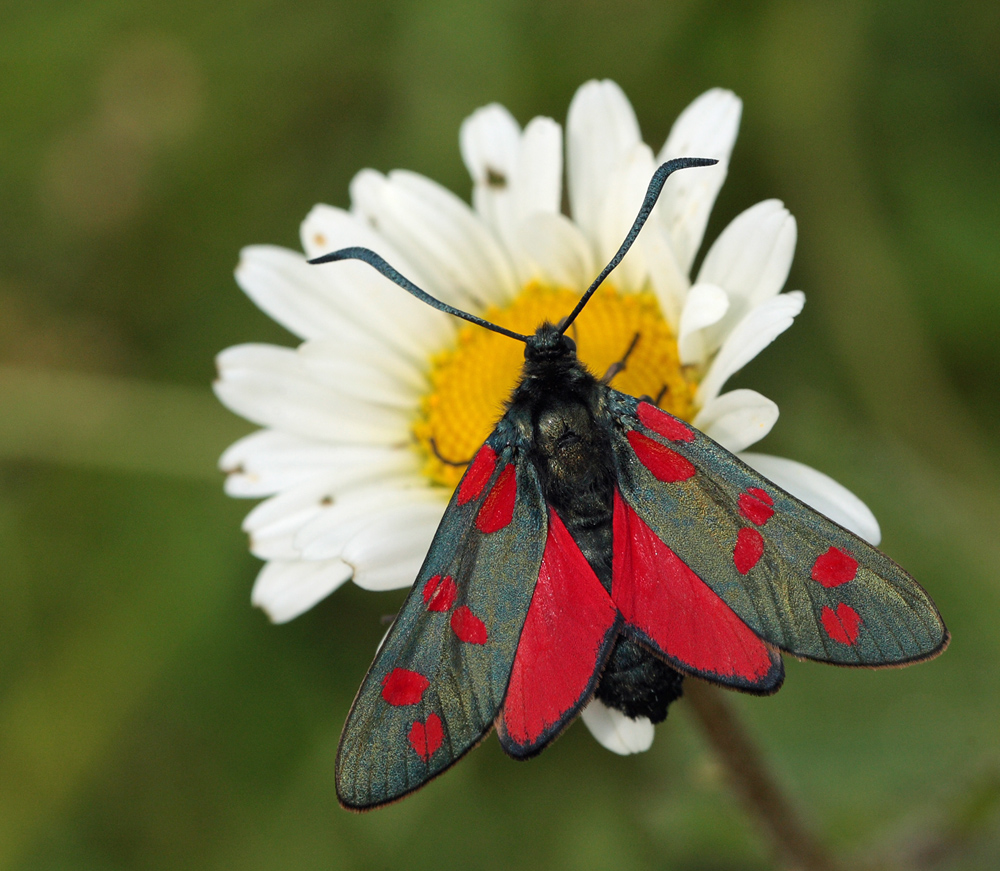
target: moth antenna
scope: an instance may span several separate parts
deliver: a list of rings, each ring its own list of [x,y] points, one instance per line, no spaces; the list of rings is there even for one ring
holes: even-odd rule
[[[371,250],[363,247],[348,247],[308,260],[313,265],[346,260],[359,260],[370,266],[418,299],[436,309],[463,319],[492,331],[525,343],[529,342],[529,337],[509,330],[451,306],[435,298],[420,288],[400,273],[379,255]]]
[[[675,158],[661,165],[653,175],[637,217],[616,254],[601,272],[581,298],[573,310],[561,323],[560,332],[564,333],[583,309],[589,300],[613,269],[619,264],[634,242],[649,216],[658,199],[666,180],[674,171],[690,167],[709,166],[716,164],[719,160],[706,158]]]

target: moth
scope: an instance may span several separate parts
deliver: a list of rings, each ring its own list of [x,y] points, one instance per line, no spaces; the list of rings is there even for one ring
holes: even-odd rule
[[[343,729],[337,760],[336,787],[342,806],[361,811],[402,798],[445,770],[496,728],[502,748],[514,758],[529,758],[548,746],[594,696],[628,716],[662,721],[687,676],[761,696],[778,690],[784,675],[781,653],[846,666],[897,666],[934,657],[945,649],[950,637],[933,601],[908,573],[875,548],[773,484],[686,422],[659,409],[652,399],[621,393],[583,367],[567,329],[635,240],[672,171],[716,163],[709,159],[685,158],[665,162],[654,174],[638,216],[619,250],[560,324],[544,323],[526,337],[435,300],[367,248],[345,248],[310,262],[361,259],[425,303],[525,343],[525,365],[503,415],[468,467],[448,505],[415,583],[365,677]]]

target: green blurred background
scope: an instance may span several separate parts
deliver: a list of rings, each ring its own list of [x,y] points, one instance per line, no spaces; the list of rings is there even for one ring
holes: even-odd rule
[[[563,121],[572,93],[588,77],[614,77],[633,100],[646,140],[658,149],[678,111],[709,86],[729,86],[746,101],[741,136],[707,238],[749,204],[780,196],[799,220],[800,243],[789,286],[804,288],[809,303],[792,330],[738,378],[777,400],[783,416],[763,449],[807,462],[837,477],[867,501],[882,522],[885,548],[931,590],[955,637],[940,660],[902,671],[860,673],[789,662],[786,687],[773,699],[734,698],[769,762],[818,833],[856,868],[860,855],[933,870],[1000,866],[1000,576],[1000,342],[1000,64],[1000,6],[994,2],[721,2],[493,0],[484,3],[215,1],[3,0],[0,43],[0,868],[21,869],[605,868],[758,869],[773,867],[773,852],[733,796],[683,701],[675,707],[648,754],[622,760],[600,749],[579,723],[534,762],[510,762],[492,739],[426,790],[389,809],[358,817],[336,807],[332,765],[340,726],[397,595],[368,594],[349,586],[291,625],[273,628],[248,602],[257,565],[238,527],[250,504],[225,499],[214,461],[226,445],[252,428],[219,407],[210,394],[214,354],[231,343],[293,340],[251,304],[231,279],[240,246],[263,241],[297,247],[298,224],[316,200],[346,206],[348,180],[361,167],[417,169],[467,197],[470,185],[457,151],[457,126],[476,106],[500,100],[523,122],[540,113]]]

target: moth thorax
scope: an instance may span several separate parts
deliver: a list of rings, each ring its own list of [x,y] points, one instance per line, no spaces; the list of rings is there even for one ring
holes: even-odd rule
[[[582,402],[569,400],[549,404],[539,412],[535,426],[535,448],[544,462],[550,483],[569,488],[592,486],[591,478],[601,469],[600,459],[604,452],[603,440],[589,410]]]

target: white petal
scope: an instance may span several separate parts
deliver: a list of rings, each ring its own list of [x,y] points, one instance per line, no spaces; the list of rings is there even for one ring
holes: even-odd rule
[[[547,214],[538,212],[524,220],[518,227],[517,242],[526,270],[525,278],[534,278],[555,286],[579,290],[587,287],[597,275],[592,249],[580,230],[572,221],[560,214]]]
[[[405,170],[396,170],[389,174],[390,185],[407,194],[415,217],[431,221],[447,234],[446,243],[440,245],[442,253],[440,264],[453,270],[468,287],[470,299],[489,303],[496,303],[511,299],[519,290],[507,255],[494,235],[465,202],[443,186],[419,174]]]
[[[716,284],[698,283],[691,288],[688,294],[681,314],[678,335],[678,347],[681,364],[703,364],[707,357],[704,340],[701,331],[722,319],[728,310],[730,303],[727,293]]]
[[[619,755],[628,755],[647,751],[651,746],[655,733],[655,728],[651,721],[646,717],[631,718],[616,709],[607,706],[595,698],[582,711],[582,720],[597,741],[605,748]]]
[[[422,394],[428,391],[429,386],[425,369],[419,366],[409,357],[365,334],[354,332],[342,337],[309,340],[301,345],[297,351],[307,370],[316,373],[323,371],[325,365],[350,365],[359,371],[370,368],[389,379],[399,388]]]
[[[275,560],[267,563],[258,574],[251,596],[252,604],[263,609],[273,623],[285,623],[312,607],[344,583],[351,575],[351,567],[338,560],[316,562]]]
[[[459,137],[462,159],[475,185],[489,186],[490,176],[501,176],[507,181],[516,164],[521,132],[519,124],[505,107],[495,102],[476,110],[461,124]]]
[[[773,298],[749,312],[731,332],[715,357],[699,387],[698,402],[703,407],[716,397],[727,379],[754,358],[778,336],[788,328],[804,305],[805,297],[800,291],[793,291]]]
[[[321,441],[367,443],[386,445],[401,444],[409,439],[410,414],[349,396],[319,382],[307,372],[297,354],[289,349],[263,345],[243,345],[230,348],[218,355],[219,378],[213,386],[217,396],[227,407],[255,423]]]
[[[311,468],[311,463],[299,464],[298,471],[283,476],[282,471],[288,467],[296,468],[294,461],[283,463],[276,459],[272,464],[263,458],[271,456],[278,457],[283,456],[282,448],[292,451],[297,447],[309,443],[287,434],[263,428],[241,439],[228,447],[219,460],[219,467],[227,476],[225,483],[225,492],[232,497],[247,498],[270,495],[307,477]],[[324,451],[336,451],[332,446],[323,445]],[[286,439],[294,443],[286,445]]]
[[[779,200],[768,200],[757,204],[744,212],[730,223],[711,247],[699,272],[698,281],[715,284],[725,289],[732,302],[728,315],[709,333],[707,350],[711,352],[717,349],[733,326],[751,309],[778,294],[784,285],[793,259],[797,233],[795,220]]]
[[[346,247],[365,247],[376,251],[394,266],[415,280],[423,279],[415,265],[406,260],[402,254],[362,216],[341,208],[320,203],[313,206],[300,226],[300,240],[307,258],[313,258]]]
[[[598,258],[601,266],[610,261],[618,251],[635,220],[643,201],[651,178],[656,168],[651,149],[643,143],[636,143],[623,157],[608,175],[597,224],[598,230]],[[609,282],[620,289],[637,291],[644,288],[649,271],[642,246],[633,246],[609,278]]]
[[[776,403],[753,390],[739,389],[718,396],[699,412],[693,421],[694,425],[729,451],[738,452],[766,437],[779,417],[779,410]]]
[[[687,169],[672,176],[664,190],[659,209],[660,219],[667,228],[678,264],[684,273],[688,273],[701,242],[712,207],[726,176],[730,155],[738,132],[742,103],[731,91],[715,88],[700,96],[681,113],[657,159],[659,163],[678,157],[703,157],[719,159],[716,166]]]
[[[250,537],[250,551],[261,559],[290,561],[299,559],[302,553],[295,543],[295,538],[301,528],[322,514],[326,507],[325,501],[330,497],[325,481],[321,479],[303,482],[262,502],[253,509],[243,521],[242,528]]]
[[[301,338],[319,337],[329,331],[341,328],[345,317],[320,269],[307,265],[300,254],[275,246],[250,246],[243,249],[235,273],[236,281],[254,303],[276,321]]]
[[[573,218],[595,247],[599,244],[601,208],[612,171],[641,139],[638,123],[631,105],[620,87],[611,80],[587,82],[578,89],[569,107],[567,123],[567,168],[569,199]]]
[[[326,278],[339,294],[348,298],[352,322],[362,322],[368,330],[392,347],[412,353],[413,349],[421,360],[455,338],[455,319],[412,297],[365,263],[322,264]],[[371,249],[418,286],[426,279],[415,267],[364,219],[345,210],[321,204],[313,207],[300,227],[303,248],[310,258],[342,248],[358,247]]]
[[[460,133],[462,156],[474,183],[474,201],[476,209],[493,228],[504,237],[511,222],[535,211],[557,212],[560,208],[562,160],[562,135],[560,126],[550,118],[536,117],[527,126],[522,134],[516,121],[503,106],[493,104],[476,111],[463,123]],[[497,218],[497,203],[510,214]]]
[[[352,478],[349,473],[325,475],[299,484],[260,503],[244,519],[243,528],[250,536],[251,552],[264,559],[292,560],[297,559],[318,560],[336,558],[353,531],[390,506],[415,502],[420,497],[398,496],[409,488],[425,486],[422,478],[385,474]],[[330,530],[328,538],[339,535],[339,542],[325,549],[307,546],[324,530]]]
[[[416,265],[430,285],[424,289],[446,302],[467,309],[471,307],[481,309],[490,304],[504,302],[512,298],[518,289],[511,263],[493,233],[468,205],[443,187],[415,173],[394,170],[387,178],[370,169],[357,174],[351,184],[352,202],[405,257]]]
[[[363,480],[374,480],[419,472],[420,459],[409,445],[396,448],[371,446],[334,445],[271,430],[260,430],[232,444],[220,458],[220,468],[227,473],[226,491],[230,496],[245,497],[267,496],[307,482],[321,480],[336,490]]]
[[[265,530],[280,531],[294,530],[300,528],[304,523],[323,512],[332,495],[332,491],[324,477],[301,483],[263,501],[254,507],[243,520],[242,529],[251,535]]]
[[[442,511],[449,495],[441,488],[431,488],[421,476],[380,482],[344,492],[322,513],[300,528],[293,543],[305,559],[328,559],[342,556],[345,546],[357,534],[384,515],[391,515],[403,508],[431,505]]]
[[[462,132],[463,154],[474,180],[473,201],[476,210],[493,229],[504,243],[516,268],[519,284],[536,277],[534,264],[519,242],[519,228],[524,220],[537,213],[557,215],[561,206],[562,135],[560,125],[548,118],[539,117],[532,120],[521,135],[514,119],[501,107],[495,105],[478,111],[464,123]]]
[[[537,211],[556,215],[560,211],[562,191],[562,131],[560,125],[552,119],[545,117],[536,117],[530,121],[524,131],[518,151],[516,169],[511,192],[516,198],[516,214],[520,219]]]
[[[691,285],[686,273],[680,269],[672,249],[672,245],[667,232],[661,222],[655,220],[646,223],[636,242],[646,262],[649,273],[649,279],[665,319],[673,330],[677,332],[681,313]]]
[[[880,527],[872,512],[856,495],[828,476],[806,465],[784,458],[754,453],[741,453],[741,459],[780,487],[834,521],[855,533],[873,545],[878,545],[881,539]]]
[[[412,585],[427,553],[446,506],[444,502],[412,505],[382,516],[355,535],[344,549],[342,558],[354,567],[354,582],[365,589],[378,591],[401,588]]]
[[[353,347],[327,342],[317,343],[309,342],[298,349],[298,354],[303,370],[319,384],[327,386],[341,394],[378,405],[383,405],[402,410],[411,415],[418,410],[421,398],[429,391],[429,383],[412,365],[380,350],[357,345]]]
[[[306,338],[331,338],[361,331],[399,348],[421,361],[454,336],[454,320],[416,300],[365,264],[354,262],[310,266],[301,254],[275,246],[253,246],[243,249],[236,273],[237,282],[259,307],[295,333]]]
[[[492,229],[505,239],[513,220],[514,204],[510,189],[511,181],[516,172],[521,133],[519,124],[505,107],[495,103],[478,109],[462,123],[459,135],[462,158],[473,180],[473,204],[476,211]]]

